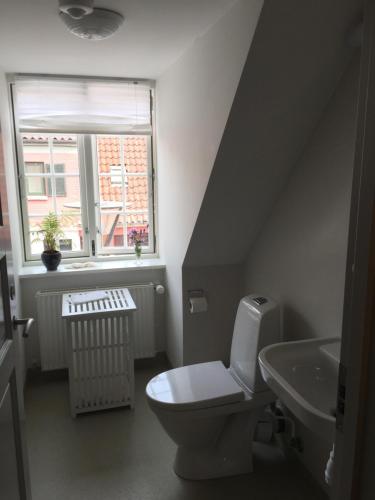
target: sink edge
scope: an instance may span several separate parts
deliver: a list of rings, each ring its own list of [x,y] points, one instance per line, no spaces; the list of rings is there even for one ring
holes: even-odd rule
[[[307,343],[322,345],[336,341],[341,339],[338,336],[321,339],[309,339],[298,341],[282,342],[265,347],[260,352],[258,358],[263,377],[275,394],[282,400],[287,400],[286,405],[305,425],[311,428],[311,419],[316,420],[313,430],[322,437],[329,440],[333,439],[336,418],[322,411],[315,407],[310,403],[288,382],[285,379],[278,371],[274,369],[267,359],[267,354],[269,350],[277,348],[286,349],[288,344],[303,344]]]

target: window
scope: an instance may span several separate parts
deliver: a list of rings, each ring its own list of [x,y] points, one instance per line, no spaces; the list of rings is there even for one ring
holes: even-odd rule
[[[45,164],[44,162],[31,162],[25,161],[25,168],[27,180],[27,192],[29,196],[53,196],[51,177],[44,178],[43,174],[48,173],[50,169],[49,164]],[[56,189],[55,196],[66,196],[65,179],[64,177],[55,177]],[[54,171],[56,174],[65,172],[65,164],[54,164]],[[33,176],[27,174],[42,174],[42,176]]]
[[[122,166],[120,165],[111,165],[110,168],[110,175],[111,185],[118,185],[122,186],[122,180],[123,182],[122,175]]]
[[[36,79],[19,76],[12,88],[15,96],[15,120],[18,137],[20,190],[26,260],[38,260],[44,246],[39,235],[42,219],[51,211],[57,214],[61,221],[64,233],[58,244],[64,257],[127,254],[134,254],[133,236],[135,232],[141,238],[144,253],[154,253],[154,219],[151,108],[151,86],[132,82],[71,79]]]
[[[46,189],[45,180],[43,177],[31,175],[34,174],[45,174],[45,166],[44,162],[31,162],[25,161],[25,169],[27,173],[27,183],[26,181],[27,188],[27,192],[28,196],[46,196]]]
[[[101,237],[100,242],[100,249],[104,251],[111,249],[128,249],[133,247],[132,235],[135,230],[141,236],[144,248],[149,246],[149,226],[150,214],[149,207],[152,206],[151,187],[150,150],[150,138],[146,136],[103,136],[96,136],[95,146],[96,152],[96,179],[97,195],[96,204],[98,211],[99,228]]]

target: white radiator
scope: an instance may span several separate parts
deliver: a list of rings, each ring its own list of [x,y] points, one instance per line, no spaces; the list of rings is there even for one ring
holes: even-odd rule
[[[73,290],[41,291],[36,294],[37,310],[37,323],[39,337],[42,371],[54,370],[68,367],[67,354],[67,346],[66,323],[61,316],[62,296],[64,293],[82,291],[84,290]],[[133,314],[134,320],[134,359],[146,358],[155,356],[155,296],[154,283],[142,285],[120,285],[128,288],[137,307],[137,311]],[[84,291],[90,290],[87,287]],[[118,288],[118,286],[111,288]]]

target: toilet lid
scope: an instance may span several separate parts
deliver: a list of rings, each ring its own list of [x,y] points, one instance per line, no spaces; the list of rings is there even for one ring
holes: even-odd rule
[[[242,389],[232,377],[221,361],[216,361],[186,366],[161,373],[152,379],[148,384],[146,388],[146,393],[153,403],[172,410],[200,409],[225,404],[237,402],[244,399],[244,393]]]

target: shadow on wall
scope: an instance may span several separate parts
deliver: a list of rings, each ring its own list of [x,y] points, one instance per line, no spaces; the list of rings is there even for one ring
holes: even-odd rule
[[[282,341],[290,341],[297,340],[310,339],[314,337],[314,328],[306,320],[303,315],[298,312],[291,306],[284,304],[283,307],[283,324],[288,326],[287,328],[283,327],[283,334]],[[300,332],[298,335],[292,332]]]
[[[267,220],[291,173],[316,127],[355,50],[346,44],[347,32],[361,9],[358,0],[344,0],[304,2],[297,0],[287,0],[276,2],[266,0],[264,4],[236,94],[185,258],[185,266],[226,265],[243,262]]]
[[[228,365],[231,346],[234,325],[238,304],[244,294],[242,280],[244,274],[242,265],[234,265],[230,266],[209,266],[193,268],[183,267],[183,287],[184,291],[183,302],[184,334],[184,356],[183,360],[184,364],[189,364],[208,361],[221,360]],[[208,301],[208,309],[206,313],[190,314],[188,290],[203,289]]]

